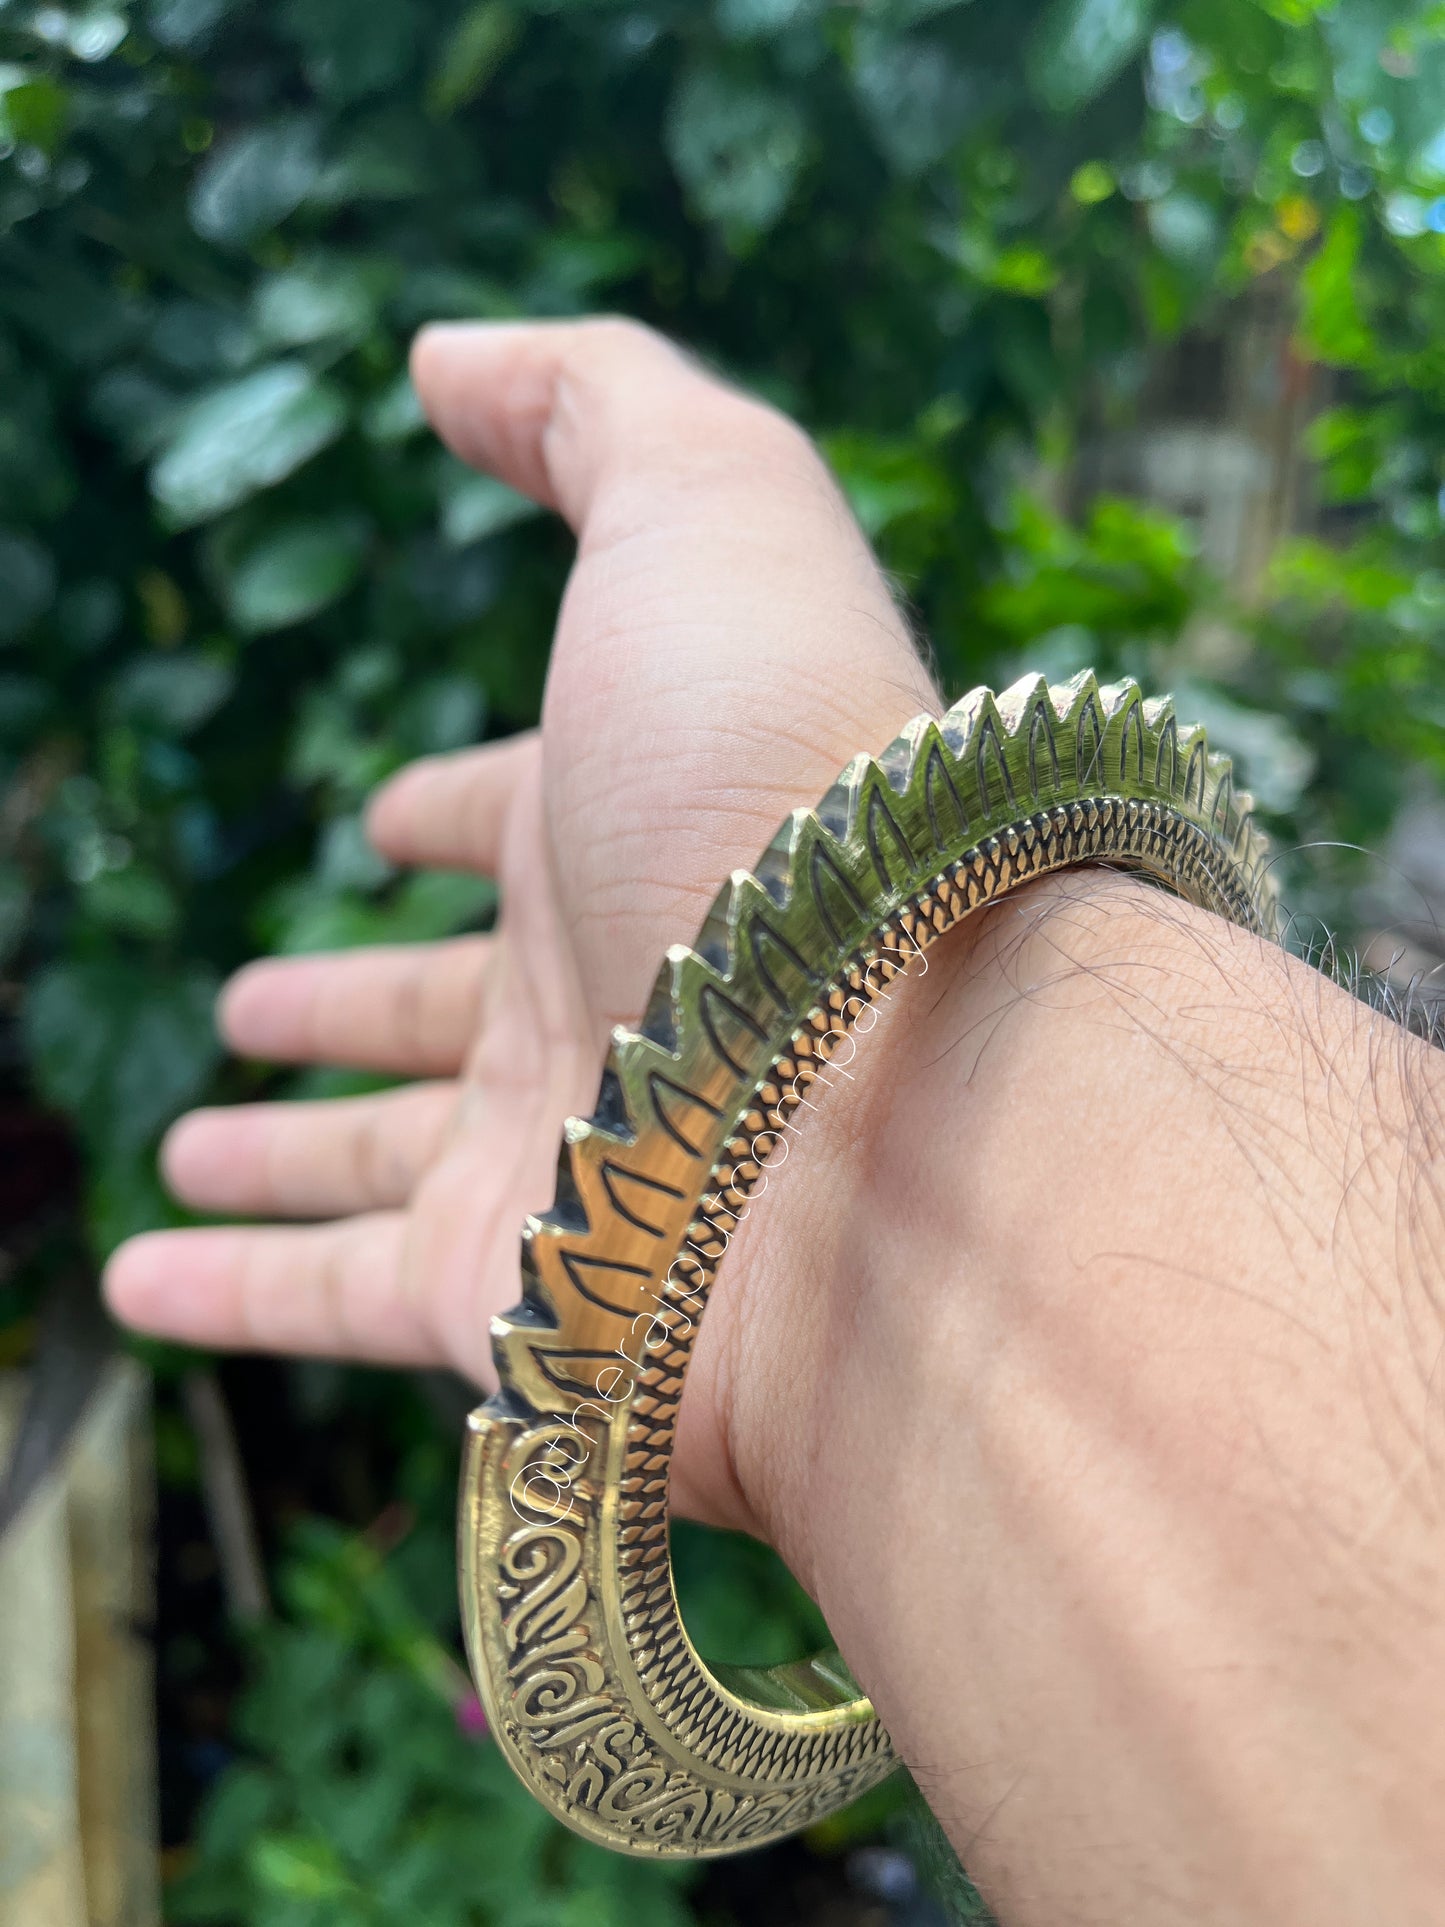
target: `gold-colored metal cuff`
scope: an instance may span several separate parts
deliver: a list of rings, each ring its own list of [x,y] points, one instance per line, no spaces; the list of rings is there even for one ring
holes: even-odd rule
[[[682,1624],[669,1561],[667,1489],[677,1414],[692,1343],[733,1223],[780,1132],[846,1031],[911,958],[968,913],[1040,874],[1089,862],[1131,866],[1246,928],[1273,935],[1276,912],[1263,843],[1224,757],[1130,681],[1103,687],[1088,673],[1060,688],[1027,678],[999,696],[978,688],[944,715],[917,717],[878,758],[855,757],[816,808],[793,811],[752,872],[733,872],[691,946],[669,949],[637,1030],[615,1030],[594,1115],[565,1125],[554,1206],[523,1229],[523,1302],[493,1326],[502,1389],[471,1417],[459,1525],[464,1620],[472,1665],[495,1739],[528,1787],[570,1827],[602,1845],[644,1855],[706,1856],[752,1847],[793,1831],[853,1799],[895,1766],[888,1737],[836,1651],[773,1669],[709,1667]]]

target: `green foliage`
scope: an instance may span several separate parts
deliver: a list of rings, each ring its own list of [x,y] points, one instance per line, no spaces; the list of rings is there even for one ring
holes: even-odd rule
[[[986,621],[1004,637],[1009,648],[1066,646],[1082,665],[1108,646],[1176,636],[1201,597],[1200,575],[1192,546],[1177,523],[1127,501],[1099,498],[1081,527],[1073,528],[1052,517],[1025,494],[1014,501],[1007,568],[979,594],[979,608]]]
[[[91,1237],[98,1248],[167,1211],[150,1166],[155,1135],[182,1104],[244,1093],[256,1073],[220,1063],[204,1012],[215,982],[254,951],[435,935],[486,919],[490,891],[460,878],[398,879],[364,847],[357,821],[367,789],[405,759],[534,720],[569,544],[549,518],[437,450],[405,379],[408,337],[427,318],[630,310],[685,339],[818,431],[954,688],[1034,664],[1064,672],[1087,660],[1190,688],[1289,839],[1377,839],[1414,768],[1445,776],[1445,49],[1436,6],[1368,0],[879,0],[865,7],[800,0],[144,0],[113,7],[10,2],[0,14],[0,944],[35,1091],[74,1120],[88,1158]],[[189,1906],[245,1892],[255,1921],[449,1920],[505,1905],[479,1842],[526,1874],[535,1909],[476,1918],[578,1920],[677,1918],[675,1890],[583,1860],[538,1821],[367,1620],[340,1626],[302,1598],[262,1648],[247,1730],[258,1760],[222,1784]],[[1322,493],[1349,521],[1338,538],[1295,543],[1247,607],[1201,563],[1192,531],[1151,507],[1066,486],[1096,442],[1146,418],[1151,378],[1174,343],[1231,326],[1229,304],[1258,297],[1293,308],[1298,366],[1330,369],[1336,403],[1313,430]],[[736,1579],[713,1574],[694,1609],[705,1622]],[[427,1868],[450,1856],[467,1877],[437,1889]]]
[[[34,982],[28,1002],[29,1038],[37,1083],[42,1093],[59,1108],[72,1110],[87,1136],[101,1146],[114,1143],[125,1149],[144,1143],[182,1106],[202,1091],[220,1053],[210,1015],[217,984],[209,972],[193,969],[164,981],[114,962],[73,962],[56,964]]]
[[[252,1682],[235,1721],[237,1737],[248,1755],[227,1773],[205,1812],[189,1867],[171,1889],[169,1917],[182,1923],[246,1922],[248,1927],[574,1927],[683,1927],[693,1917],[682,1896],[695,1874],[684,1864],[644,1872],[557,1829],[511,1774],[498,1751],[457,1716],[466,1685],[439,1639],[448,1627],[434,1602],[449,1599],[453,1575],[450,1533],[421,1528],[393,1561],[384,1564],[366,1543],[315,1523],[298,1532],[279,1576],[287,1617],[255,1635]]]

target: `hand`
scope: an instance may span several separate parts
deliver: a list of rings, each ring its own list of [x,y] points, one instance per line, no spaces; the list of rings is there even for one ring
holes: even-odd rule
[[[1441,1535],[1445,1059],[1271,946],[1130,880],[1084,871],[1036,883],[941,941],[927,992],[904,978],[855,1084],[831,1097],[730,1249],[689,1373],[673,1476],[680,1505],[768,1535],[807,1585],[971,1869],[1013,1923],[1437,1922],[1443,1915],[1445,1540]],[[359,1104],[252,1108],[184,1120],[165,1150],[170,1181],[195,1205],[331,1223],[156,1234],[119,1253],[108,1286],[123,1317],[194,1340],[453,1364],[487,1384],[486,1319],[516,1297],[519,1217],[549,1202],[560,1122],[591,1104],[608,1025],[636,1018],[666,942],[691,935],[727,870],[752,860],[790,805],[814,801],[845,759],[937,702],[866,548],[804,438],[636,329],[613,324],[429,331],[417,348],[416,381],[439,429],[460,452],[562,509],[582,538],[556,641],[540,736],[412,768],[381,792],[370,818],[378,846],[401,862],[471,864],[500,875],[504,913],[495,940],[252,966],[226,994],[223,1023],[236,1047],[272,1056],[366,1063],[440,1080]]]
[[[433,424],[458,454],[564,514],[580,544],[557,626],[540,732],[410,766],[375,795],[367,823],[378,850],[400,864],[473,869],[500,879],[501,913],[496,935],[251,964],[224,991],[219,1021],[235,1051],[271,1060],[356,1065],[418,1080],[388,1094],[322,1103],[260,1104],[190,1114],[167,1137],[162,1164],[172,1191],[192,1208],[266,1223],[146,1234],[117,1252],[105,1281],[113,1311],[132,1325],[193,1343],[451,1367],[491,1389],[488,1319],[517,1300],[522,1215],[550,1204],[562,1122],[591,1110],[611,1025],[636,1021],[667,944],[690,939],[730,869],[752,864],[789,808],[815,801],[855,750],[875,750],[937,697],[878,569],[819,455],[791,422],[716,381],[662,339],[627,321],[577,323],[432,327],[415,345],[413,379]],[[682,1505],[746,1523],[718,1438],[714,1386],[737,1337],[740,1288],[720,1294],[692,1372],[675,1477]],[[779,1207],[768,1235],[776,1249],[787,1217]]]

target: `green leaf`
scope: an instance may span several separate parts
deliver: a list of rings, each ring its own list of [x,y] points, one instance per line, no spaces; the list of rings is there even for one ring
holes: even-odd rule
[[[369,531],[365,520],[352,512],[341,511],[323,518],[283,525],[267,532],[234,561],[224,581],[224,595],[231,614],[240,627],[254,634],[272,631],[306,619],[338,600],[357,578],[368,547]]]
[[[945,474],[931,450],[914,442],[885,440],[845,430],[824,439],[823,448],[865,533],[875,542],[900,521],[920,516],[942,523],[952,510],[954,500]]]
[[[87,1140],[110,1155],[139,1149],[202,1091],[222,1053],[212,1017],[219,979],[200,965],[166,972],[115,960],[55,963],[34,981],[24,1008],[25,1035],[39,1092],[46,1101],[69,1114]]]
[[[430,82],[427,99],[433,113],[444,117],[478,97],[484,90],[519,37],[522,28],[514,9],[502,0],[483,0],[462,14],[444,48]]]
[[[1119,75],[1146,39],[1153,8],[1151,0],[1056,0],[1034,32],[1029,68],[1035,93],[1044,105],[1060,115],[1073,113],[1100,94]]]
[[[444,537],[451,546],[461,548],[542,513],[539,505],[494,478],[477,473],[450,459],[444,466],[440,488],[442,504],[441,524]]]
[[[78,11],[70,16],[66,38],[69,49],[76,58],[87,63],[97,63],[104,60],[122,44],[128,31],[128,23],[123,14],[102,6]]]
[[[209,719],[224,702],[234,686],[234,672],[227,663],[195,650],[176,650],[137,657],[121,671],[111,689],[116,712],[130,722],[166,735],[186,735]]]
[[[411,691],[397,712],[397,734],[409,754],[424,755],[442,753],[469,745],[478,739],[485,714],[484,693],[474,678],[459,675],[430,678]]]
[[[22,143],[35,147],[47,155],[54,154],[60,144],[70,112],[69,96],[55,81],[44,75],[37,75],[0,90],[0,132],[12,143]]]
[[[362,417],[362,430],[369,440],[380,445],[395,444],[406,440],[426,426],[426,417],[409,375],[404,371],[367,404]]]
[[[1322,359],[1340,366],[1369,366],[1377,352],[1359,300],[1358,278],[1363,224],[1359,209],[1346,205],[1335,211],[1324,242],[1303,275],[1302,329],[1309,344]]]
[[[273,948],[288,954],[345,948],[361,944],[432,941],[480,924],[492,911],[497,897],[491,880],[449,872],[426,872],[406,879],[384,902],[367,901],[352,894],[327,894],[305,879],[288,888],[266,918]]]
[[[741,41],[774,38],[802,21],[816,18],[823,10],[824,0],[715,0],[714,11],[718,29],[725,37]]]
[[[150,31],[163,47],[186,48],[202,42],[225,15],[239,4],[239,0],[152,0],[145,13]]]
[[[159,939],[173,935],[180,923],[180,905],[174,892],[159,874],[133,862],[117,870],[105,869],[83,887],[83,904],[86,915],[104,928],[137,938]]]
[[[1146,211],[1151,236],[1164,255],[1197,273],[1207,273],[1213,266],[1219,243],[1219,226],[1214,210],[1207,201],[1197,195],[1176,191],[1151,202]]]
[[[1059,279],[1059,270],[1042,249],[1023,244],[1016,244],[998,251],[990,264],[987,276],[989,283],[1001,291],[1027,297],[1040,297],[1052,291]]]
[[[1100,161],[1090,159],[1076,168],[1070,180],[1070,193],[1081,206],[1091,206],[1106,200],[1116,191],[1116,182],[1110,169]]]
[[[302,204],[319,176],[320,168],[317,128],[312,120],[298,115],[236,134],[213,152],[197,175],[190,196],[190,217],[196,232],[209,241],[224,245],[244,245],[270,230]]]
[[[252,307],[258,334],[272,347],[289,348],[330,340],[355,341],[365,336],[376,319],[377,303],[373,285],[377,277],[351,262],[317,259],[269,276],[258,285]]]
[[[980,102],[978,90],[941,45],[901,37],[884,29],[860,27],[854,43],[854,84],[877,143],[896,171],[905,176],[917,175],[941,160],[967,131]]]
[[[298,1835],[262,1835],[251,1847],[250,1862],[259,1885],[291,1897],[313,1900],[343,1900],[353,1889],[335,1848],[323,1837]]]
[[[635,275],[646,263],[646,249],[638,237],[626,232],[595,236],[566,233],[547,235],[539,248],[536,279],[537,301],[566,309],[574,305],[585,305],[599,290]]]
[[[25,531],[0,529],[0,644],[19,635],[49,608],[54,596],[56,583],[55,568],[48,550],[33,536]]]
[[[183,526],[208,519],[284,479],[339,435],[348,417],[343,396],[296,360],[273,363],[202,397],[180,415],[165,451],[151,471],[151,490],[173,524]]]
[[[709,68],[697,68],[684,78],[673,100],[667,119],[668,150],[676,172],[704,217],[745,240],[759,236],[776,223],[790,202],[807,152],[807,135],[801,112],[788,96],[735,80]]]
[[[98,1258],[104,1259],[126,1238],[176,1222],[175,1209],[160,1180],[154,1151],[149,1144],[135,1145],[113,1137],[101,1144],[91,1137],[87,1144],[90,1168],[85,1200],[89,1244]]]
[[[304,51],[307,80],[318,92],[336,102],[351,102],[400,86],[407,82],[418,38],[419,10],[407,0],[387,0],[387,4],[375,4],[375,0],[291,0],[281,11],[285,29]]]
[[[270,1776],[248,1763],[238,1763],[223,1779],[207,1801],[198,1831],[198,1844],[204,1852],[216,1856],[239,1854],[245,1850],[271,1819],[277,1804],[278,1789]]]
[[[1324,497],[1334,503],[1363,501],[1388,487],[1399,451],[1410,446],[1407,405],[1402,401],[1391,406],[1366,408],[1336,407],[1316,417],[1307,434],[1307,448],[1321,465]]]

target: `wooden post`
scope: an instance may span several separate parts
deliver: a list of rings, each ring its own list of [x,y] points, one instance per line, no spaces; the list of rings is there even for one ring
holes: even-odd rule
[[[152,1614],[151,1487],[147,1377],[132,1360],[112,1360],[72,1439],[63,1463],[53,1469],[0,1542],[0,1927],[157,1927],[160,1920],[153,1670],[145,1629]],[[0,1461],[10,1452],[25,1394],[21,1374],[0,1374]]]

